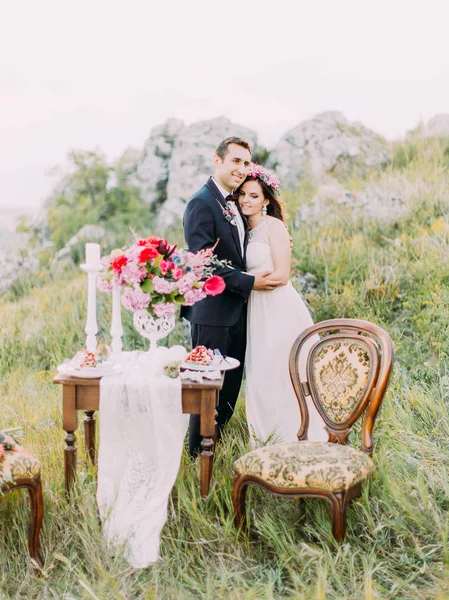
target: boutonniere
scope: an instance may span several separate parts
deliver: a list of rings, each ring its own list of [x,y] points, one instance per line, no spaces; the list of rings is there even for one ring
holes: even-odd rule
[[[217,199],[217,201],[221,208],[223,214],[225,218],[231,225],[236,226],[237,226],[236,214],[236,210],[235,206],[233,202],[229,201],[226,202],[225,206],[223,206]]]

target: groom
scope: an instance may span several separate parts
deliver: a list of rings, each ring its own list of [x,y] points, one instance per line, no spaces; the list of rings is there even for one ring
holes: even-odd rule
[[[190,307],[182,307],[181,315],[191,322],[192,347],[202,345],[212,349],[218,348],[223,355],[233,357],[240,361],[240,367],[227,372],[219,399],[217,422],[219,427],[219,434],[233,413],[240,389],[243,372],[247,334],[246,328],[248,296],[252,290],[272,290],[282,282],[270,279],[270,272],[264,272],[254,276],[245,273],[246,265],[245,259],[248,230],[246,219],[241,212],[238,202],[230,194],[244,181],[250,170],[251,160],[251,148],[249,142],[239,137],[229,137],[222,141],[216,149],[213,159],[214,175],[189,199],[184,216],[184,234],[190,253],[212,247],[218,242],[214,251],[218,259],[228,261],[229,266],[220,268],[215,272],[225,279],[226,289],[222,294],[214,297],[210,296]],[[200,415],[190,415],[189,449],[191,456],[200,453]]]

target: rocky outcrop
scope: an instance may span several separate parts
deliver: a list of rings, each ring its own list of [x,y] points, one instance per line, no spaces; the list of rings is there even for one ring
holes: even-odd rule
[[[360,217],[367,218],[374,218],[382,220],[391,220],[405,214],[407,210],[405,201],[400,194],[400,181],[397,186],[384,187],[377,186],[369,187],[361,191],[349,191],[337,182],[333,181],[320,185],[316,194],[310,203],[299,207],[296,218],[296,226],[303,222],[312,223],[324,222],[329,223],[336,218],[355,219]]]
[[[307,178],[315,182],[321,181],[326,174],[356,174],[361,177],[372,169],[381,167],[389,162],[387,141],[363,125],[355,122],[351,123],[340,112],[324,112],[311,119],[303,122],[285,134],[270,155],[270,166],[276,170],[284,187],[295,188],[301,180]]]
[[[125,161],[124,170],[128,184],[136,185],[140,190],[141,198],[153,208],[159,208],[159,225],[163,229],[170,225],[176,218],[182,217],[187,200],[205,181],[212,172],[212,158],[214,150],[221,140],[234,134],[248,139],[256,148],[257,136],[255,132],[232,122],[223,116],[209,120],[202,121],[186,126],[179,119],[170,119],[161,125],[153,128],[142,152],[134,163]]]
[[[13,248],[9,248],[7,252],[0,252],[0,297],[16,282],[20,280],[26,280],[30,275],[38,270],[39,266],[39,261],[34,250],[27,246],[27,237],[24,233],[16,236],[16,244]]]
[[[423,135],[430,137],[449,136],[449,114],[439,114],[430,119],[423,129]]]
[[[52,269],[59,269],[64,267],[68,264],[74,264],[76,259],[81,262],[84,262],[84,245],[91,242],[102,243],[104,244],[108,237],[105,229],[100,226],[90,224],[86,224],[70,239],[64,247],[57,252],[52,261]]]
[[[128,181],[139,187],[142,199],[151,206],[163,204],[167,197],[167,184],[169,177],[169,163],[172,156],[173,148],[177,138],[184,125],[183,121],[176,119],[169,119],[163,124],[153,128],[141,154],[137,160],[133,174]]]
[[[160,212],[160,226],[164,227],[170,224],[177,217],[182,217],[186,203],[191,195],[204,184],[207,178],[212,172],[212,159],[214,151],[219,142],[230,136],[240,136],[246,138],[252,145],[254,151],[257,147],[257,133],[247,128],[233,123],[225,117],[220,117],[210,120],[197,122],[181,130],[176,139],[169,164],[169,175],[167,189],[167,199]]]
[[[139,187],[142,199],[159,212],[159,225],[162,231],[183,215],[186,203],[193,192],[200,187],[211,173],[213,152],[219,142],[230,135],[239,135],[249,140],[253,146],[253,151],[257,151],[257,136],[254,131],[234,123],[223,116],[185,126],[181,120],[171,119],[153,129],[143,151],[133,166],[126,165],[124,170],[129,173],[128,181]],[[302,123],[285,134],[270,155],[268,165],[278,173],[284,188],[295,188],[301,180],[307,178],[316,183],[322,182],[327,176],[352,175],[363,176],[371,170],[389,163],[388,146],[384,139],[360,123],[351,123],[340,112],[326,112]]]

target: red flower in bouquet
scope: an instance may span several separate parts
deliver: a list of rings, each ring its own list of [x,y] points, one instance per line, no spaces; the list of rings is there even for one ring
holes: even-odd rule
[[[147,246],[140,252],[139,259],[140,263],[144,263],[149,260],[157,257],[159,253],[158,252],[153,246]]]
[[[126,256],[125,255],[121,255],[115,258],[114,258],[111,264],[114,271],[118,273],[121,273],[123,267],[127,264],[128,260]]]
[[[98,281],[99,288],[106,292],[118,287],[123,290],[122,303],[128,310],[137,311],[146,309],[151,315],[160,317],[174,314],[176,304],[192,305],[208,296],[216,296],[224,291],[225,284],[222,278],[214,274],[215,267],[224,263],[217,260],[213,253],[213,249],[202,250],[196,254],[180,250],[175,246],[171,246],[165,239],[154,236],[137,241],[118,256],[116,251],[111,252],[110,257],[103,259],[103,266],[107,268]]]

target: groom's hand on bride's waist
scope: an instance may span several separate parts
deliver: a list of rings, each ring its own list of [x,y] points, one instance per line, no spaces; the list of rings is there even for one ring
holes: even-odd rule
[[[255,274],[255,279],[253,289],[257,291],[270,291],[283,284],[282,280],[274,279],[270,278],[271,272],[268,271],[264,272]]]

